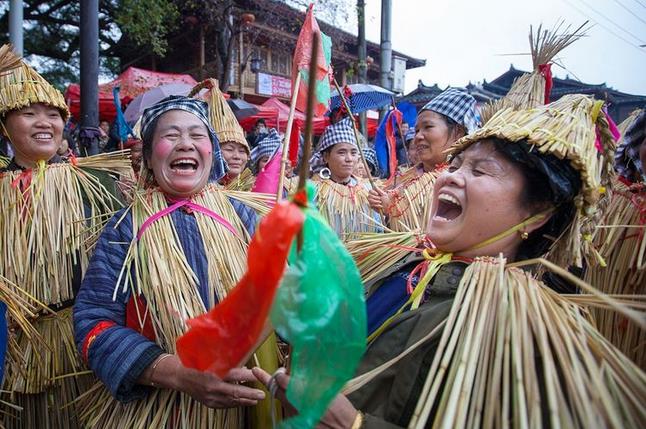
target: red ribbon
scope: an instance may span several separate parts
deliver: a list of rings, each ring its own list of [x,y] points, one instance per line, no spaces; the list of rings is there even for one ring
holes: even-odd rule
[[[153,223],[162,217],[167,215],[184,206],[194,211],[196,211],[206,215],[214,219],[232,233],[236,237],[241,238],[232,225],[225,219],[209,209],[193,202],[189,200],[179,200],[170,206],[150,216],[141,226],[137,234],[137,240],[140,240],[145,230]]]
[[[553,84],[552,74],[551,69],[551,64],[542,64],[538,66],[540,72],[546,80],[545,87],[545,91],[544,104],[549,104],[550,100],[550,95]]]

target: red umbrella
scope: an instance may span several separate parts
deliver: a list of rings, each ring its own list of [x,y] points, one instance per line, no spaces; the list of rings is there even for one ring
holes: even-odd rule
[[[185,74],[163,73],[132,67],[129,68],[112,81],[105,84],[99,85],[99,114],[101,120],[113,120],[116,115],[112,94],[113,87],[120,86],[121,105],[125,105],[137,96],[153,88],[170,83],[182,83],[190,85],[192,87],[198,83],[189,75]],[[78,119],[80,116],[80,86],[77,84],[70,84],[65,92],[65,98],[70,110],[72,116]]]

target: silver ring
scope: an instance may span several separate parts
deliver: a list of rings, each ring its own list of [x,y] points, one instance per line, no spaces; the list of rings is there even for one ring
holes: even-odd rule
[[[276,379],[279,374],[284,374],[286,373],[286,369],[282,367],[277,369],[271,377],[271,378],[268,384],[268,389],[270,393],[274,398],[279,387]]]

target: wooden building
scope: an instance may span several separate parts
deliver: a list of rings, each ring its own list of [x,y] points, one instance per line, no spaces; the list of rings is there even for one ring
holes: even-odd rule
[[[605,83],[599,84],[587,84],[567,77],[563,79],[554,77],[550,100],[556,100],[567,94],[587,94],[592,95],[597,99],[606,101],[609,113],[614,120],[618,123],[624,120],[634,110],[646,106],[646,96],[624,93],[609,87]],[[475,97],[479,104],[504,96],[509,90],[514,80],[527,72],[516,69],[511,65],[509,70],[490,82],[485,81],[477,85],[470,83],[464,88]],[[400,99],[409,102],[420,108],[444,90],[437,85],[427,86],[420,80],[416,89]]]
[[[287,101],[291,90],[291,75],[292,57],[300,30],[306,14],[278,0],[236,0],[232,11],[233,19],[232,33],[234,38],[232,57],[232,71],[230,75],[228,92],[235,96],[240,93],[239,77],[240,63],[240,45],[242,45],[242,63],[246,65],[242,74],[244,99],[258,104],[272,96]],[[163,59],[156,59],[153,65],[159,71],[189,73],[198,80],[206,76],[217,76],[217,65],[213,53],[217,43],[200,33],[198,27],[188,25],[171,39],[167,53]],[[338,83],[354,83],[358,81],[358,56],[357,37],[319,20],[320,29],[332,39],[332,64]],[[367,42],[368,66],[368,83],[379,84],[379,64],[380,48],[378,43]],[[393,49],[393,62],[408,69],[424,66],[425,60],[413,58]],[[243,14],[252,14],[255,21],[244,26],[240,37],[240,21]],[[151,58],[144,58],[129,64],[145,68],[151,68]]]

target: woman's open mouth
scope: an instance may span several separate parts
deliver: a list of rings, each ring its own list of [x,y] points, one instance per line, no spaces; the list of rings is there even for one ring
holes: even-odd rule
[[[170,163],[170,167],[173,173],[180,174],[190,174],[194,173],[197,169],[199,165],[198,161],[194,159],[190,158],[181,158],[176,160],[175,160]]]
[[[435,214],[433,218],[435,220],[447,222],[453,221],[461,215],[463,210],[461,205],[457,198],[445,193],[443,193],[438,195],[437,209]]]

